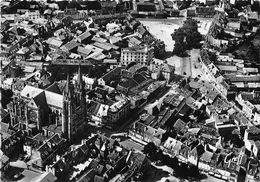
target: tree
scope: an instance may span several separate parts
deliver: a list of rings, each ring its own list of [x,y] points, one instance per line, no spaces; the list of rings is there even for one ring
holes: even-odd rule
[[[175,55],[182,57],[184,57],[186,54],[184,42],[180,43],[182,42],[175,42],[174,48],[172,54]]]
[[[251,7],[252,11],[255,11],[260,12],[260,2],[258,1],[254,1],[252,6]]]
[[[208,56],[209,60],[213,62],[217,61],[217,57],[216,53],[208,51]]]
[[[7,107],[7,103],[8,105],[12,99],[13,94],[12,90],[8,89],[9,90],[5,90],[1,88],[0,87],[1,95],[1,104],[4,109],[8,108]]]
[[[175,45],[172,53],[182,57],[187,55],[186,52],[187,49],[198,48],[200,48],[201,44],[199,43],[201,42],[203,37],[202,36],[198,31],[198,29],[197,20],[191,19],[189,19],[185,21],[183,27],[177,29],[171,34],[172,38],[175,42]]]
[[[150,142],[146,145],[145,146],[143,150],[144,154],[145,154],[151,158],[152,158],[156,155],[157,151],[157,146],[152,142]]]

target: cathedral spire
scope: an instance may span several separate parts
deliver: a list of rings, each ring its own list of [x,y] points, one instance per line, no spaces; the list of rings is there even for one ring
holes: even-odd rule
[[[64,95],[69,97],[70,99],[72,96],[72,92],[71,94],[72,91],[70,81],[70,75],[68,71],[67,76],[67,81],[64,91]]]
[[[79,63],[78,71],[77,82],[77,86],[81,89],[83,89],[83,80],[81,68],[81,64]]]

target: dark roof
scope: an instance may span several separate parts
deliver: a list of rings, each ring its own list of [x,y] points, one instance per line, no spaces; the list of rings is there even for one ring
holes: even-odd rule
[[[64,163],[61,159],[59,160],[52,166],[57,168],[58,167],[60,169],[65,170],[66,168],[66,163]]]
[[[87,154],[89,150],[88,146],[85,144],[80,147],[80,148],[84,154]]]
[[[0,108],[0,110],[1,114],[0,112],[1,120],[0,121],[6,117],[6,115],[7,117],[9,113],[2,108]]]
[[[133,76],[133,80],[137,83],[139,84],[145,81],[147,78],[140,73],[141,74],[137,74]]]
[[[32,99],[36,105],[37,106],[43,106],[43,107],[47,105],[45,94],[46,93],[42,92],[40,93]]]
[[[119,84],[120,86],[125,88],[130,89],[138,85],[138,83],[133,79],[132,78],[128,79],[128,80],[124,82]]]
[[[77,10],[81,10],[82,9],[81,5],[77,2],[76,1],[72,1],[65,7],[68,9],[72,9],[76,8]]]
[[[90,162],[89,167],[93,169],[98,167],[99,163],[96,159],[94,159]]]
[[[89,182],[93,180],[97,172],[93,169],[91,169],[86,173],[85,174],[80,180],[77,181],[80,182]]]
[[[137,167],[135,168],[140,169],[142,166],[145,160],[147,160],[145,155],[141,153],[138,153],[132,152],[130,157],[130,161],[132,161],[132,166]]]
[[[127,70],[123,70],[122,72],[122,76],[125,77],[126,77],[130,78],[134,76],[134,73]]]
[[[47,87],[45,90],[48,91],[59,94],[61,94],[60,88],[58,86],[56,82],[54,82],[54,83]]]
[[[90,112],[94,115],[96,115],[100,106],[101,106],[101,104],[97,102],[91,101],[89,108]]]
[[[144,122],[144,124],[149,125],[156,117],[157,116],[149,115],[143,120]]]
[[[120,67],[116,67],[116,68],[112,70],[103,76],[102,77],[102,78],[105,82],[110,80],[114,75],[121,73],[121,69],[123,68]]]
[[[108,157],[110,159],[115,162],[118,158],[119,157],[119,153],[117,152],[113,152],[109,154]]]
[[[44,143],[43,145],[38,148],[39,153],[40,152],[42,160],[45,161],[43,160],[47,159],[52,152],[52,150],[47,143]]]
[[[50,138],[49,142],[56,145],[56,146],[64,139],[60,138],[58,134],[55,134],[55,136],[54,134],[52,138]]]
[[[218,97],[213,104],[213,106],[214,106],[219,109],[224,110],[228,110],[229,108],[229,106],[225,101]]]
[[[101,6],[102,7],[107,8],[111,7],[110,8],[112,7],[115,8],[116,6],[116,2],[110,1],[102,1],[100,2]]]

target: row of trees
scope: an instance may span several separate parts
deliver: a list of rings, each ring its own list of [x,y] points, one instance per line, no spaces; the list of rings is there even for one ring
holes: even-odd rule
[[[8,89],[6,90],[2,88],[0,88],[1,99],[1,103],[0,106],[1,106],[5,109],[7,109],[7,104],[9,104],[12,99],[13,94],[12,90]]]
[[[198,30],[197,20],[192,19],[188,19],[183,23],[185,24],[181,27],[175,30],[174,33],[171,34],[172,38],[175,42],[175,45],[172,53],[178,56],[182,57],[187,56],[186,50],[189,50],[193,48],[200,48],[201,46],[202,36]]]
[[[179,162],[178,158],[176,157],[174,157],[172,158],[167,155],[163,154],[163,152],[159,149],[157,147],[153,142],[150,142],[144,147],[143,152],[145,154],[153,161],[160,161],[164,164],[170,167],[174,170],[174,174],[180,178],[184,179],[188,179],[193,180],[201,178],[199,171],[197,166],[193,165],[187,165],[189,164]]]

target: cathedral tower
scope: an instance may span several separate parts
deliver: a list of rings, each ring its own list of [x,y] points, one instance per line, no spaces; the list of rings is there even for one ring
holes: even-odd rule
[[[72,86],[70,83],[70,77],[69,72],[67,76],[67,81],[63,94],[63,101],[62,118],[62,132],[63,132],[65,136],[63,136],[69,140],[69,142],[72,141],[73,131],[73,127],[72,129],[73,123],[73,119],[72,121],[73,116],[73,112],[75,109],[75,104],[73,95],[73,91]]]

